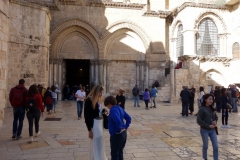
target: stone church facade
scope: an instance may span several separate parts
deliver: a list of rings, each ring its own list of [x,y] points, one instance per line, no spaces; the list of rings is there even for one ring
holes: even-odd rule
[[[179,98],[179,93],[182,85],[204,86],[207,90],[211,86],[222,85],[226,86],[231,83],[238,83],[240,77],[239,64],[239,36],[240,32],[238,24],[240,15],[239,3],[232,0],[223,3],[219,0],[201,1],[165,0],[108,0],[104,1],[98,0],[0,0],[0,96],[1,100],[0,109],[0,124],[4,117],[4,107],[9,106],[8,99],[9,90],[18,83],[19,78],[25,78],[27,87],[34,83],[41,83],[47,86],[57,83],[61,89],[66,82],[66,60],[90,60],[90,84],[103,84],[106,94],[114,94],[119,87],[125,88],[127,97],[131,99],[131,90],[136,83],[141,89],[149,88],[156,79],[160,82],[158,100],[174,102]],[[181,60],[183,67],[179,69],[174,69]]]

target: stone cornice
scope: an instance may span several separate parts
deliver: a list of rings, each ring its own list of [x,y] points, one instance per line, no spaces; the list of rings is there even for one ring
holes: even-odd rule
[[[225,10],[229,8],[226,6],[220,6],[215,4],[211,4],[197,3],[190,2],[187,2],[183,3],[180,7],[176,8],[175,12],[174,13],[174,14],[178,14],[179,13],[184,9],[187,7],[193,7],[200,8],[215,9],[221,9]]]
[[[100,7],[111,8],[120,8],[133,9],[142,10],[144,8],[145,4],[129,3],[130,4],[120,2],[116,2],[106,1],[104,2],[90,2],[85,5],[90,6]]]
[[[146,11],[143,15],[143,16],[152,17],[166,18],[168,16],[173,12],[169,11],[156,11],[158,12],[154,11]]]
[[[232,59],[232,58],[227,57],[211,56],[194,55],[185,55],[180,57],[179,56],[179,60],[183,60],[182,61],[190,59],[191,60],[196,60],[208,62],[220,62],[227,63],[233,60]]]
[[[151,53],[153,54],[164,54],[168,53],[164,50],[156,50]]]
[[[29,7],[43,10],[48,11],[48,8],[43,5],[44,4],[36,3],[32,3],[24,1],[14,0],[10,0],[10,4],[11,3],[19,4],[20,5]]]

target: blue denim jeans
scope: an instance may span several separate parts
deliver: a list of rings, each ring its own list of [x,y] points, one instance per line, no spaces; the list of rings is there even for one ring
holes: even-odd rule
[[[83,101],[77,101],[77,110],[78,118],[82,118],[81,117],[83,106]]]
[[[52,104],[54,112],[56,108],[57,98],[53,98],[52,100],[53,100]]]
[[[236,103],[236,98],[232,98],[232,103],[233,111],[238,112],[238,109]]]
[[[203,159],[208,159],[207,157],[208,141],[208,137],[210,137],[211,143],[212,141],[213,151],[213,156],[214,160],[218,160],[218,142],[216,132],[213,128],[212,130],[203,129],[201,127],[200,132],[202,138],[203,144],[202,150],[203,156],[202,154]]]
[[[12,133],[18,135],[16,136],[20,136],[22,131],[24,118],[25,118],[25,107],[17,107],[13,108],[13,114],[14,118],[13,123],[13,128]]]
[[[134,107],[136,107],[136,105],[139,106],[139,96],[137,95],[138,96],[134,96]]]

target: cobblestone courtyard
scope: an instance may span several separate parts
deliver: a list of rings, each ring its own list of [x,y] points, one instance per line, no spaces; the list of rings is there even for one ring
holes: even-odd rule
[[[199,127],[196,123],[196,116],[183,117],[179,114],[181,109],[180,105],[158,104],[156,109],[145,110],[143,102],[141,102],[141,107],[133,107],[133,101],[127,101],[126,106],[127,111],[132,117],[132,123],[128,131],[128,138],[125,150],[125,160],[201,160],[201,147],[202,143],[199,131]],[[57,113],[52,115],[45,115],[40,121],[40,129],[42,134],[39,137],[35,138],[33,144],[28,144],[28,124],[26,116],[25,118],[22,139],[17,141],[11,139],[12,121],[12,108],[5,108],[5,119],[4,123],[0,129],[0,160],[15,159],[26,159],[75,160],[88,160],[89,148],[88,135],[86,127],[83,119],[77,121],[76,106],[76,102],[70,101],[65,101],[63,102],[58,102]],[[240,159],[240,124],[239,120],[240,115],[236,113],[230,113],[230,117],[229,121],[231,126],[234,126],[230,129],[224,129],[220,128],[221,118],[219,114],[219,133],[218,137],[219,145],[220,159],[228,160],[233,159]],[[108,131],[105,131],[106,151],[108,157],[110,160],[109,136]],[[45,118],[61,118],[61,121],[44,121]],[[212,159],[212,149],[211,142],[209,142],[209,159]]]

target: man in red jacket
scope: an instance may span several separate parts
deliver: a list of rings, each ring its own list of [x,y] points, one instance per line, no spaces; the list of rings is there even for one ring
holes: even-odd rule
[[[25,115],[25,101],[27,94],[28,90],[26,89],[24,85],[25,81],[24,79],[20,79],[19,81],[19,85],[18,85],[10,90],[9,99],[10,102],[13,108],[14,119],[13,122],[13,131],[12,129],[13,134],[12,138],[18,140],[22,138],[21,135],[22,130],[23,126],[23,123]]]

